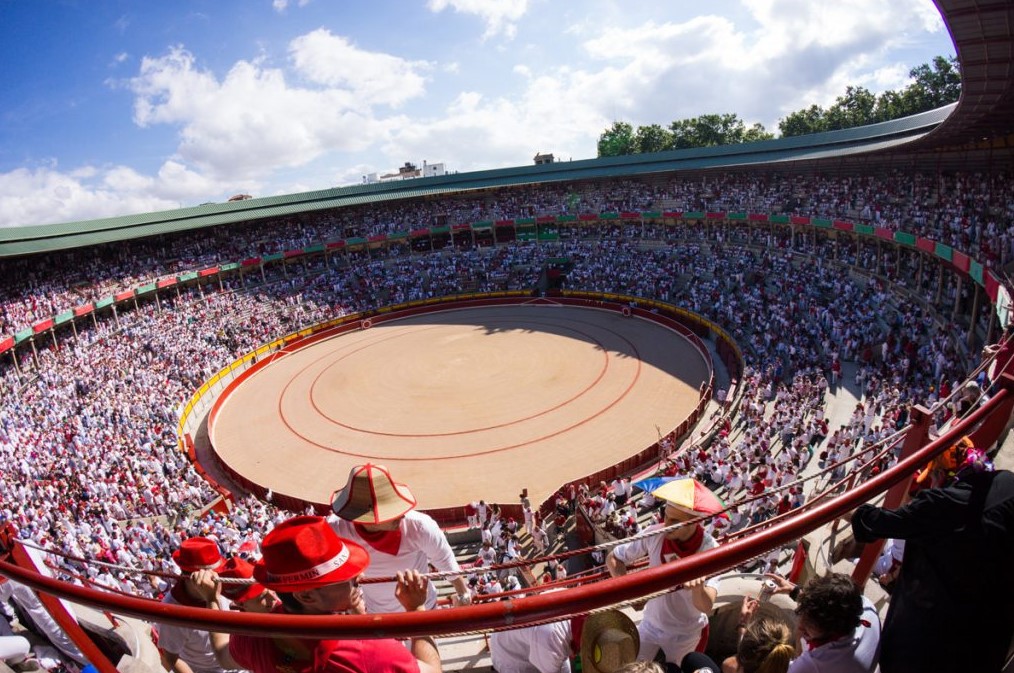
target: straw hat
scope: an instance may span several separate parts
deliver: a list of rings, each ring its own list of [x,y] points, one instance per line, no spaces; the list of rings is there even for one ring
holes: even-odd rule
[[[616,609],[589,615],[582,626],[580,652],[582,671],[589,673],[614,673],[620,666],[635,661],[640,647],[639,635],[635,624],[626,614]]]
[[[346,485],[332,495],[332,509],[338,517],[352,522],[366,524],[379,524],[400,517],[415,508],[417,501],[406,485],[396,483],[387,468],[382,465],[365,464],[352,468]]]
[[[264,537],[261,546],[262,557],[254,566],[253,576],[260,583],[270,589],[283,592],[298,592],[347,581],[356,577],[369,565],[369,553],[358,544],[339,537],[323,517],[311,516],[296,516],[279,524]]]
[[[216,542],[206,537],[193,537],[183,541],[178,549],[172,553],[172,558],[183,573],[190,573],[205,569],[218,570],[224,562]]]

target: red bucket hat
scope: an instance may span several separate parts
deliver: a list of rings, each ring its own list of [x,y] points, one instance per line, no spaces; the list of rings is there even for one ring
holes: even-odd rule
[[[190,573],[206,569],[219,570],[224,562],[216,542],[208,538],[202,537],[194,537],[185,540],[181,543],[180,548],[172,553],[173,560],[183,572]]]
[[[234,602],[241,603],[258,597],[266,591],[265,587],[258,583],[253,582],[249,583],[222,583],[222,594]],[[221,578],[244,579],[253,579],[254,566],[243,558],[234,557],[227,560],[218,573]]]
[[[407,485],[396,483],[386,466],[369,464],[352,467],[346,486],[332,495],[332,509],[337,516],[348,521],[365,524],[380,524],[404,515],[416,507],[417,502]]]
[[[369,553],[358,544],[339,537],[323,517],[311,516],[297,516],[282,522],[265,536],[261,545],[262,558],[254,565],[253,577],[268,589],[284,592],[296,592],[347,581],[359,575],[369,564]]]

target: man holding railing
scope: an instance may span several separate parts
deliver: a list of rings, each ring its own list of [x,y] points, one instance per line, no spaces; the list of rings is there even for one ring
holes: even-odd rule
[[[427,574],[431,566],[442,572],[453,573],[449,580],[456,592],[454,599],[457,604],[468,604],[471,599],[470,589],[445,535],[432,517],[416,510],[416,501],[407,485],[395,482],[385,465],[368,464],[353,467],[344,487],[335,492],[332,502],[333,515],[327,521],[339,536],[362,545],[370,551],[372,561],[366,577],[392,577],[396,572],[409,569]],[[372,613],[399,612],[403,610],[390,582],[365,584],[363,588],[366,605]],[[427,608],[434,609],[437,601],[437,592],[431,581],[428,591]]]
[[[282,522],[266,535],[261,545],[262,558],[254,565],[254,577],[258,583],[276,592],[281,602],[278,613],[309,615],[364,614],[366,609],[359,580],[370,561],[369,551],[351,541],[340,538],[322,517],[298,516]],[[229,642],[230,656],[253,673],[276,673],[280,671],[303,671],[307,673],[336,673],[357,670],[391,673],[440,673],[442,666],[435,643],[428,637],[413,637],[407,648],[399,641],[392,639],[311,639],[286,636],[252,636],[233,633]],[[398,573],[395,595],[405,611],[425,610],[429,581],[413,569]]]
[[[722,503],[696,479],[678,479],[653,490],[655,497],[666,501],[663,523],[648,527],[645,534],[673,527],[670,531],[637,539],[614,548],[606,557],[606,566],[613,577],[625,575],[629,565],[647,556],[649,567],[656,567],[717,546],[716,541],[697,520],[704,515],[720,512],[723,508]],[[639,630],[641,644],[637,659],[652,660],[661,648],[665,653],[666,661],[678,665],[688,653],[703,649],[708,637],[708,618],[718,591],[718,579],[698,578],[684,584],[681,589],[647,600]]]

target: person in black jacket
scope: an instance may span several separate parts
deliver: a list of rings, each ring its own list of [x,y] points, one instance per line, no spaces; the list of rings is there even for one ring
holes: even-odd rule
[[[865,504],[856,509],[851,519],[853,534],[860,543],[882,538],[906,540],[901,570],[893,590],[882,633],[880,663],[882,673],[943,673],[956,672],[1000,673],[1014,634],[1014,473],[1004,470],[994,472],[980,451],[971,448],[962,468],[950,484],[919,491],[910,502],[894,511]]]

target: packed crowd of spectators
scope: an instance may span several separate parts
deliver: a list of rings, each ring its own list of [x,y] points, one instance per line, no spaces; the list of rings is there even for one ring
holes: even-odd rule
[[[988,265],[999,266],[1014,259],[1014,186],[1004,175],[899,173],[879,176],[851,177],[767,175],[732,173],[695,177],[653,178],[515,187],[429,200],[399,200],[303,214],[270,221],[206,228],[197,232],[52,254],[44,265],[36,257],[0,263],[0,334],[11,334],[69,309],[164,278],[215,265],[301,248],[321,242],[481,221],[550,215],[653,210],[774,213],[844,219],[928,237],[964,252]],[[662,227],[646,227],[641,235],[657,235]],[[573,235],[574,228],[563,227],[561,234]],[[603,227],[605,238],[613,234]]]
[[[833,466],[898,428],[909,403],[931,401],[968,371],[947,320],[959,290],[954,277],[921,272],[916,252],[886,253],[871,245],[840,246],[811,232],[808,237],[730,224],[667,226],[631,223],[599,227],[589,241],[570,232],[558,242],[461,249],[412,256],[403,246],[355,256],[311,257],[172,291],[50,337],[0,362],[0,523],[11,522],[25,542],[139,571],[112,569],[52,556],[63,576],[154,598],[169,586],[159,574],[174,571],[169,554],[187,536],[215,538],[227,553],[251,552],[266,531],[287,515],[268,503],[243,498],[226,514],[204,511],[217,497],[178,450],[176,428],[181,406],[199,385],[228,363],[285,333],[375,306],[469,291],[530,290],[548,259],[567,257],[574,262],[566,287],[658,298],[692,310],[726,327],[744,349],[740,415],[709,451],[675,456],[667,466],[672,474],[696,474],[732,502],[751,495],[751,505],[730,513],[733,530],[802,504],[804,489],[780,492],[814,458]],[[618,182],[595,189],[559,187],[496,192],[500,196],[363,207],[275,228],[259,224],[180,237],[177,245],[139,243],[101,249],[92,263],[85,253],[65,253],[75,264],[4,263],[2,274],[12,279],[0,293],[4,331],[11,333],[55,312],[169,274],[333,238],[457,222],[566,212],[665,209],[773,211],[777,209],[826,216],[870,208],[871,220],[913,231],[912,209],[919,205],[925,234],[941,237],[941,222],[962,212],[970,223],[955,230],[980,243],[991,222],[978,216],[1011,190],[1008,184],[966,176],[928,181],[916,177],[907,191],[887,180],[883,199],[869,180],[751,180],[729,175],[706,182]],[[829,429],[822,412],[840,360],[857,362],[866,394],[847,426]],[[631,502],[616,503],[615,488],[605,490],[596,515],[618,538],[638,532],[641,523]],[[516,530],[491,542],[498,562],[518,555]],[[488,593],[514,576],[476,572]],[[892,293],[884,278],[901,281],[923,301]],[[941,212],[895,194],[933,196]],[[525,521],[537,551],[549,544]],[[841,272],[855,265],[875,275],[864,277]]]
[[[889,296],[878,279],[859,281],[836,272],[825,261],[793,263],[794,253],[779,249],[738,247],[727,243],[712,247],[710,257],[693,246],[680,250],[658,250],[627,261],[626,268],[641,271],[633,282],[636,294],[660,296],[726,326],[744,349],[747,368],[737,385],[742,397],[735,425],[724,429],[710,448],[673,457],[661,470],[666,476],[695,476],[731,501],[750,499],[747,506],[730,511],[726,533],[760,522],[804,503],[804,488],[795,484],[816,452],[821,466],[835,466],[828,478],[834,482],[847,472],[850,459],[871,455],[863,449],[876,445],[904,424],[909,403],[933,403],[943,386],[949,390],[966,369],[959,349],[954,346],[948,323],[938,323],[925,305]],[[841,384],[841,360],[856,362],[856,381],[862,389],[860,406],[844,425],[829,429],[825,413],[828,393]],[[622,522],[624,526],[606,525],[617,538],[639,531],[635,512],[615,512],[610,491],[584,497],[582,503],[593,519],[607,525]],[[608,291],[623,291],[623,287],[595,282],[610,256],[600,250],[590,265],[579,264],[582,286]],[[665,276],[665,270],[677,267],[693,282],[675,283]]]

